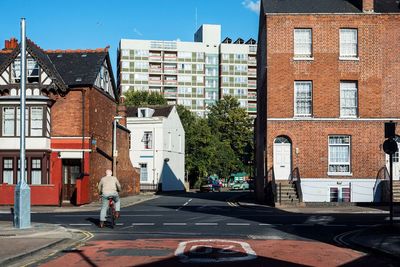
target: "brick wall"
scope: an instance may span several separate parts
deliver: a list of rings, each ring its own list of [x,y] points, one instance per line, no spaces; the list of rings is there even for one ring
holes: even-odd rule
[[[293,167],[300,167],[301,177],[316,178],[328,177],[328,135],[342,134],[351,136],[351,162],[353,175],[345,178],[375,178],[379,169],[385,165],[385,156],[380,145],[384,142],[384,120],[378,121],[367,120],[349,121],[344,120],[318,121],[290,120],[294,116],[294,81],[299,80],[313,81],[313,112],[313,118],[340,118],[340,80],[353,80],[358,82],[358,105],[360,118],[389,118],[400,119],[400,106],[397,102],[399,91],[398,85],[400,81],[400,56],[398,52],[400,47],[400,15],[389,15],[361,14],[359,15],[295,15],[267,16],[266,22],[267,26],[266,49],[259,52],[267,54],[267,101],[267,118],[288,118],[289,120],[268,120],[267,127],[266,167],[267,171],[273,164],[273,140],[280,135],[288,136],[292,142],[292,157]],[[293,28],[312,28],[313,60],[307,61],[293,61]],[[339,60],[339,28],[358,28],[358,46],[359,60],[349,61]],[[294,149],[298,148],[298,155]]]

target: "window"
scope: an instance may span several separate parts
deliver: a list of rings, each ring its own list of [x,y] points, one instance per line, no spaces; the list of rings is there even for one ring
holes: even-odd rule
[[[12,107],[4,107],[2,111],[2,135],[5,136],[14,136],[15,124],[15,109]]]
[[[137,81],[147,81],[148,79],[148,74],[140,74],[136,73],[135,75],[134,73],[134,79]]]
[[[3,161],[3,183],[13,184],[14,182],[13,164],[13,159],[11,158],[4,158]]]
[[[144,134],[142,141],[144,144],[144,148],[147,149],[151,149],[152,147],[152,132],[150,131],[145,131]]]
[[[203,88],[196,88],[196,93],[199,95],[203,95]]]
[[[129,55],[129,50],[123,49],[122,48],[121,53],[123,57],[128,57]]]
[[[128,73],[123,73],[122,76],[122,80],[124,81],[128,81],[130,76]]]
[[[122,61],[122,68],[124,69],[128,69],[130,67],[130,63],[127,61]]]
[[[21,165],[19,157],[18,159],[18,164],[17,175],[18,181],[20,178],[20,171]],[[25,158],[25,179],[27,182],[27,161]]]
[[[230,93],[230,92],[229,88],[223,88],[223,95],[229,95]]]
[[[197,76],[196,78],[196,82],[199,83],[203,83],[204,82],[204,78],[201,76]]]
[[[203,107],[204,105],[204,100],[196,100],[196,106],[199,107]]]
[[[236,65],[235,68],[236,72],[245,72],[247,70],[247,66],[243,65]]]
[[[32,185],[37,184],[42,184],[41,173],[42,175],[41,168],[41,159],[34,159],[34,157],[31,161],[31,183]]]
[[[134,53],[135,56],[138,57],[147,57],[149,55],[149,51],[147,50],[135,50]]]
[[[197,52],[196,55],[197,59],[202,59],[200,60],[204,59],[204,53],[200,52]]]
[[[143,182],[147,182],[148,180],[148,174],[147,165],[146,163],[142,163],[138,165],[140,165],[140,181]]]
[[[16,136],[20,136],[20,109],[18,106],[16,113],[17,111],[16,118]],[[29,136],[29,110],[30,109],[26,108],[25,117],[25,136]]]
[[[134,65],[135,69],[148,69],[149,65],[149,64],[150,63],[141,61],[137,61],[133,63],[135,64]]]
[[[191,59],[192,57],[192,53],[190,52],[178,52],[178,57],[180,58],[187,59]]]
[[[328,160],[329,164],[328,170],[328,174],[338,175],[343,174],[350,174],[350,136],[329,136],[329,146],[328,150],[329,158]]]
[[[340,187],[342,188],[336,187],[331,187],[330,190],[330,202],[350,202],[351,200],[351,196],[350,187]]]
[[[297,58],[311,58],[312,56],[312,30],[310,29],[295,29],[294,32],[294,57]]]
[[[204,69],[204,65],[202,64],[197,64],[196,66],[196,70],[199,71],[203,71]]]
[[[234,59],[237,60],[247,60],[247,55],[245,54],[234,54]]]
[[[294,115],[297,116],[311,116],[312,114],[312,82],[310,81],[298,81],[296,82],[295,83],[295,106]]]
[[[32,107],[31,110],[31,115],[30,134],[32,136],[42,136],[43,134],[43,108],[41,107]]]
[[[229,60],[229,54],[222,54],[222,60]]]
[[[32,58],[28,58],[27,61],[27,73],[26,71],[27,78],[27,82],[30,83],[35,83],[39,82],[39,66],[37,62],[37,61]],[[13,80],[18,83],[20,82],[21,60],[20,58],[15,59],[15,60],[13,64]]]
[[[178,76],[178,82],[186,82],[190,83],[191,81],[191,76]]]
[[[356,117],[358,114],[358,96],[357,83],[355,82],[341,82],[340,85],[340,116],[343,117]]]
[[[358,55],[357,51],[358,45],[357,29],[340,29],[340,57],[347,58],[356,58]]]

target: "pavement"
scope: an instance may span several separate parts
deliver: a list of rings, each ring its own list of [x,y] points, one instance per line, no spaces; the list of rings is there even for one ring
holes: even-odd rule
[[[342,242],[342,245],[347,246],[354,246],[362,249],[363,250],[391,257],[400,260],[400,207],[399,203],[395,203],[394,210],[394,216],[393,225],[390,225],[390,221],[385,225],[378,225],[360,230],[348,232],[343,235],[346,241]],[[283,206],[275,207],[285,212],[308,214],[360,214],[364,213],[365,214],[385,214],[390,215],[388,206],[382,205],[378,205],[375,203],[358,203],[339,205],[334,205],[319,203],[310,203],[310,205],[294,206]],[[247,195],[237,200],[237,204],[242,207],[251,208],[272,208],[269,206],[255,203],[254,197]]]
[[[66,228],[55,224],[35,223],[31,223],[31,227],[27,229],[18,229],[13,227],[12,221],[0,221],[0,266],[27,266],[50,256],[58,251],[74,249],[90,239],[93,235],[90,233],[82,230]],[[73,212],[96,211],[100,210],[101,202],[94,202],[89,204],[80,206],[68,206],[64,207],[44,206],[34,206],[30,209],[32,213],[52,213]],[[140,194],[121,198],[121,207],[126,207],[159,197],[153,194]],[[0,206],[0,212],[4,214],[9,214],[12,207],[8,206]]]

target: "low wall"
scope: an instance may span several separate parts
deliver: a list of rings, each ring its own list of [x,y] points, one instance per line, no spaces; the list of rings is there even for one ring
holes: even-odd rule
[[[31,193],[31,205],[50,205],[54,206],[59,205],[60,197],[60,189],[59,185],[50,184],[50,185],[30,185]],[[0,184],[0,205],[14,205],[14,197],[15,185]]]

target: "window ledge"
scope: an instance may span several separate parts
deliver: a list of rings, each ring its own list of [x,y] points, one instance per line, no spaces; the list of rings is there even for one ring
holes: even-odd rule
[[[294,117],[292,118],[297,119],[309,119],[313,118],[312,115],[294,115]]]
[[[360,117],[356,116],[341,116],[338,118],[343,119],[356,119]]]
[[[296,61],[313,61],[314,59],[314,57],[293,57],[293,60]]]
[[[339,57],[339,60],[346,61],[359,61],[359,57]]]
[[[353,176],[353,174],[351,173],[340,173],[328,172],[327,175],[330,176]]]

